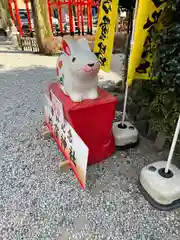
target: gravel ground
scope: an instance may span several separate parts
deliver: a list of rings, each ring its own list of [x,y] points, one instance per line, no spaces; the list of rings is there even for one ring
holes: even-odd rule
[[[137,181],[140,169],[146,164],[163,158],[164,156],[155,152],[149,141],[143,140],[138,148],[122,152],[118,152],[113,156],[102,163],[88,168],[87,192],[82,192],[72,172],[62,173],[58,172],[55,162],[62,157],[53,141],[43,140],[41,130],[43,115],[43,94],[47,83],[51,81],[54,76],[55,57],[38,56],[25,53],[14,52],[11,46],[1,44],[0,57],[0,82],[1,96],[0,113],[0,147],[1,151],[0,162],[0,239],[5,240],[58,240],[62,239],[83,240],[117,240],[180,240],[180,217],[179,210],[170,213],[155,211],[144,199],[137,187]]]

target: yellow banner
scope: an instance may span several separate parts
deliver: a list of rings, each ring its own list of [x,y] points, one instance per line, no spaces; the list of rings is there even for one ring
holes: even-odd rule
[[[159,18],[160,17],[164,7],[166,1],[168,0],[139,0],[137,13],[134,33],[133,40],[134,41],[130,56],[128,68],[128,74],[127,81],[128,79],[128,84],[131,85],[133,79],[149,79],[150,77],[151,68],[153,59],[152,48],[154,43],[153,42],[151,34],[154,27],[157,26]]]
[[[114,35],[116,22],[117,18],[118,8],[118,0],[101,0],[99,16],[98,22],[98,26],[97,28],[95,41],[94,48],[94,52],[98,58],[100,62],[101,66],[101,69],[106,72],[109,72],[111,64],[113,47],[114,43]]]

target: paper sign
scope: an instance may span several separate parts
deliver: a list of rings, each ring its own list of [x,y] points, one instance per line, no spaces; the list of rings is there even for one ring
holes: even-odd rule
[[[53,109],[55,112],[55,116],[56,116],[58,120],[56,120],[62,122],[60,123],[64,122],[64,117],[63,106],[62,104],[52,92],[52,91],[50,92],[52,99]]]
[[[52,98],[52,102],[49,98],[47,101],[46,110],[46,114],[50,115],[46,117],[51,125],[55,136],[58,141],[63,149],[65,153],[68,158],[67,160],[70,160],[74,166],[73,169],[79,180],[84,188],[85,188],[86,180],[86,174],[88,158],[89,150],[88,148],[69,123],[64,118],[64,116],[62,120],[62,114],[60,118],[59,119],[59,114],[61,114],[62,108],[63,110],[62,104],[56,97],[53,93]],[[60,107],[60,109],[57,108]],[[58,118],[57,116],[58,113]]]

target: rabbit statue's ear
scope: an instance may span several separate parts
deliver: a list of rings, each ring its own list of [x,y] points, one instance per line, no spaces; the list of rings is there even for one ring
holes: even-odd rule
[[[62,42],[62,46],[63,50],[66,55],[70,56],[71,54],[70,46],[68,45],[67,40],[63,40]]]
[[[69,56],[71,56],[74,51],[75,48],[76,50],[75,42],[73,40],[69,39],[63,39],[62,43],[62,47],[65,54]]]
[[[86,50],[91,51],[90,47],[88,43],[88,40],[85,38],[81,38],[77,40],[77,42],[81,48],[85,49]]]

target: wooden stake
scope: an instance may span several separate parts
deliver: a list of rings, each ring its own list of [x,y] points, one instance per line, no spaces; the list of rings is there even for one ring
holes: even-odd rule
[[[42,134],[44,138],[44,140],[47,140],[51,138],[51,135],[47,126],[45,125],[43,125],[42,128]]]
[[[65,172],[66,172],[70,169],[69,166],[69,162],[70,161],[66,160],[64,161],[63,161],[59,163],[59,167],[60,171]]]

